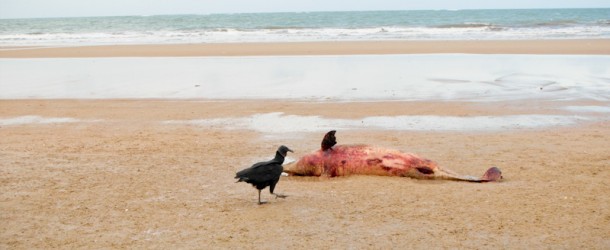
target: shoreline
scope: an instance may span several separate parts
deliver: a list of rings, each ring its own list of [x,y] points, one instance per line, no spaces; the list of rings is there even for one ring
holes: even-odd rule
[[[459,40],[403,41],[367,41],[281,42],[259,43],[220,43],[198,44],[154,44],[70,46],[66,47],[32,46],[17,47],[13,46],[0,47],[0,58],[56,58],[117,57],[190,57],[213,56],[265,56],[288,55],[321,55],[414,54],[458,53],[471,54],[553,54],[576,55],[610,55],[610,39],[577,39],[573,40],[477,40],[473,41]]]
[[[441,54],[426,72],[416,66],[423,63],[422,56],[412,68],[400,64],[388,72],[401,72],[408,68],[426,82],[451,87],[480,84],[491,90],[519,86],[526,89],[533,80],[545,88],[523,93],[537,98],[472,102],[465,99],[416,101],[385,100],[363,101],[279,99],[131,98],[0,99],[0,153],[3,157],[2,214],[5,222],[0,228],[0,248],[167,248],[178,245],[187,249],[210,245],[227,248],[246,247],[292,248],[367,247],[374,245],[389,248],[396,242],[409,242],[411,248],[475,248],[491,244],[519,248],[608,248],[607,234],[610,230],[610,212],[606,208],[610,183],[608,142],[610,138],[609,101],[583,98],[573,100],[541,99],[541,95],[569,94],[571,90],[561,84],[583,81],[563,74],[584,75],[578,68],[601,63],[560,64],[559,55],[542,62],[520,58],[490,63],[495,56],[486,56],[483,63],[460,60],[452,64]],[[5,59],[2,90],[6,93],[13,88],[32,96],[34,88],[45,94],[107,91],[109,86],[142,85],[134,93],[170,85],[167,98],[178,90],[188,93],[227,86],[227,92],[242,89],[255,93],[281,77],[261,73],[278,71],[291,76],[281,93],[300,93],[308,88],[327,93],[323,79],[345,79],[348,71],[360,73],[337,92],[341,95],[372,91],[354,83],[371,67],[376,75],[393,64],[383,59],[373,66],[349,62],[292,64],[282,61],[261,68],[261,61],[274,58],[161,58],[173,56],[214,56],[213,47],[202,45],[137,45],[0,50],[0,57],[9,58],[9,52],[26,59]],[[415,153],[461,174],[479,175],[490,166],[501,168],[505,179],[498,183],[480,184],[378,176],[357,176],[326,178],[283,176],[276,191],[288,195],[288,199],[274,199],[265,189],[261,197],[270,203],[257,206],[255,188],[233,182],[235,172],[272,155],[278,145],[286,145],[296,151],[288,156],[293,160],[319,147],[324,132],[336,128],[339,144],[370,144]],[[272,55],[294,55],[300,49],[312,48],[308,55],[323,53],[367,54],[366,44],[387,44],[374,42],[342,47],[343,43],[314,46],[307,44],[274,44],[214,45],[237,56]],[[508,53],[504,45],[515,41],[484,44],[462,41],[480,53],[493,46],[496,53]],[[586,42],[558,41],[558,51],[582,51]],[[389,55],[409,49],[421,54],[427,50],[402,43],[383,52]],[[518,43],[539,54],[549,51],[542,42]],[[281,228],[284,241],[277,241],[277,234],[248,228]],[[595,43],[598,54],[610,48],[608,39]],[[298,90],[293,79],[310,79],[312,84]],[[467,130],[439,129],[438,125],[455,126],[462,124]],[[251,90],[238,83],[247,81],[262,83]],[[205,77],[200,69],[228,74]],[[481,122],[498,129],[490,131],[479,128]],[[338,70],[333,64],[361,66]],[[545,120],[552,126],[529,127]],[[147,58],[94,58],[143,56]],[[405,232],[405,227],[426,229]],[[351,232],[344,236],[325,232]],[[314,72],[309,77],[299,72]],[[238,79],[229,83],[222,79]]]

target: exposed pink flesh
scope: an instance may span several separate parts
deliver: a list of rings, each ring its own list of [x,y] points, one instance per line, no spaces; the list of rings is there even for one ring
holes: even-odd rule
[[[501,171],[495,167],[488,170],[482,178],[478,178],[459,175],[451,171],[441,168],[433,161],[408,153],[404,153],[396,150],[365,145],[336,145],[330,149],[324,150],[317,150],[300,158],[296,163],[289,164],[285,166],[285,172],[295,175],[314,176],[326,175],[331,177],[357,174],[372,175],[401,176],[405,176],[423,179],[451,179],[478,182],[495,181],[501,179]]]

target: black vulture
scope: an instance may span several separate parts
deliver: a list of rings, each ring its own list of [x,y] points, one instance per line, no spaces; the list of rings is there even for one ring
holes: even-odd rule
[[[337,144],[336,138],[335,136],[336,130],[331,130],[333,131],[329,131],[324,137],[321,143],[322,152],[323,151],[327,151],[325,150],[331,149],[332,151],[332,147]]]
[[[250,167],[236,173],[235,178],[240,182],[244,181],[251,184],[258,189],[258,203],[263,204],[260,199],[261,190],[269,186],[270,188],[270,193],[276,196],[276,198],[285,198],[286,195],[274,194],[274,189],[280,178],[283,169],[282,165],[287,154],[287,152],[294,152],[282,144],[277,150],[274,159],[269,161],[256,163]]]

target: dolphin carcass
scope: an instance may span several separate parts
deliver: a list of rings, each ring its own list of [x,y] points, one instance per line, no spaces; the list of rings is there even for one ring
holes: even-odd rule
[[[498,181],[502,179],[502,172],[496,167],[491,167],[479,178],[471,176],[461,175],[447,169],[441,168],[433,161],[418,156],[414,154],[401,152],[396,150],[373,146],[365,145],[336,145],[335,131],[334,130],[327,133],[322,141],[321,149],[303,156],[297,161],[284,166],[284,172],[290,175],[305,176],[320,176],[325,175],[331,177],[353,175],[405,176],[420,179],[444,179],[474,182],[487,182]]]

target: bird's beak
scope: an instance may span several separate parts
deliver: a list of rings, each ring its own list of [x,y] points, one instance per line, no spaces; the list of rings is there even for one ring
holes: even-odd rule
[[[286,149],[289,150],[285,153],[282,154],[283,157],[286,157],[287,156],[287,152],[291,152],[294,153],[291,149]]]

